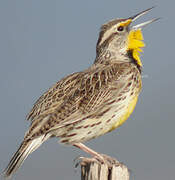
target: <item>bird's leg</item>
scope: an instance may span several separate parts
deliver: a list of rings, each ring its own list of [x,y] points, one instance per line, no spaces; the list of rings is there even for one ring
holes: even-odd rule
[[[93,156],[94,158],[102,163],[104,163],[104,161],[105,161],[103,156],[97,152],[89,148],[83,144],[81,143],[74,143],[73,146],[77,147],[87,153]]]

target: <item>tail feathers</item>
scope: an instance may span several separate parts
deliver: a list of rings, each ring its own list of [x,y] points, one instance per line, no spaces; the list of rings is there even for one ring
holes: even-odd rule
[[[41,136],[29,141],[23,141],[19,148],[12,158],[8,165],[6,169],[4,170],[3,175],[5,179],[10,179],[11,177],[18,169],[22,164],[24,161],[28,156],[28,155],[38,148],[45,140],[49,138],[44,135],[43,136]]]

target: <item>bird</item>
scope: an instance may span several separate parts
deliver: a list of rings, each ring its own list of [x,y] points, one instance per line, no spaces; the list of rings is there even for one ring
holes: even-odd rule
[[[135,15],[128,18],[121,18],[114,19],[102,25],[99,34],[99,36],[96,47],[96,56],[93,64],[85,70],[68,75],[56,83],[37,100],[26,118],[31,122],[29,128],[25,134],[23,141],[18,149],[10,161],[3,173],[5,178],[10,178],[18,169],[27,157],[41,145],[45,141],[53,137],[59,138],[60,143],[74,146],[88,153],[97,159],[103,161],[104,157],[99,153],[84,145],[84,142],[96,138],[109,132],[119,127],[129,118],[135,107],[142,88],[142,63],[140,57],[140,53],[145,45],[143,41],[142,28],[147,25],[159,19],[160,18],[155,18],[137,25],[132,25],[135,20],[149,12],[154,7],[151,7]]]

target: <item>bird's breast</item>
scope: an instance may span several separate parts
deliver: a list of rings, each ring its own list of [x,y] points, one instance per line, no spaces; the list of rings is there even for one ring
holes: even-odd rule
[[[121,114],[117,119],[113,121],[114,123],[111,128],[110,131],[111,131],[117,128],[123,124],[129,117],[135,108],[138,98],[138,96],[135,96],[128,104],[124,109],[123,107],[123,112],[119,114]]]

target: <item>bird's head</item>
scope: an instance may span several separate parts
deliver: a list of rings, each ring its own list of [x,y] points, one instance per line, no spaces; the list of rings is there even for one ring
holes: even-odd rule
[[[116,56],[127,55],[132,56],[132,57],[140,67],[142,65],[140,58],[139,53],[142,49],[144,46],[142,31],[141,31],[143,27],[159,19],[160,18],[156,18],[134,26],[131,25],[135,20],[144,15],[152,9],[154,7],[147,9],[135,15],[125,19],[115,19],[110,21],[103,25],[102,25],[97,44],[97,56],[106,51],[108,56],[112,56],[113,53],[115,57]]]

